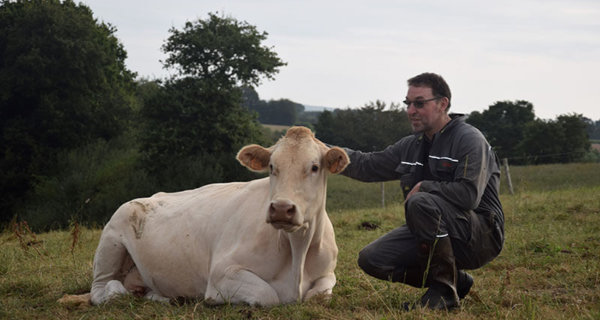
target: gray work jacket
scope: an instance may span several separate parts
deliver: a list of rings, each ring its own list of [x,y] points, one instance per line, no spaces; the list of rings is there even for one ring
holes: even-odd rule
[[[438,195],[462,210],[473,210],[479,214],[493,213],[494,219],[504,227],[504,216],[498,194],[499,190],[500,172],[499,160],[485,138],[479,130],[465,122],[466,116],[451,113],[451,121],[439,132],[434,135],[427,160],[429,176],[435,179],[421,181],[420,191]],[[344,175],[365,182],[400,180],[404,195],[408,193],[418,181],[417,169],[423,166],[423,145],[424,133],[407,136],[382,151],[366,153],[345,148],[351,161],[347,168],[341,173]]]

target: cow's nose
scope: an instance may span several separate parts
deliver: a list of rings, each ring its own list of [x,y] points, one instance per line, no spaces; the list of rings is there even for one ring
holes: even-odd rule
[[[270,206],[269,210],[269,214],[271,222],[291,222],[294,217],[296,213],[296,206],[292,202],[283,200],[273,201]]]

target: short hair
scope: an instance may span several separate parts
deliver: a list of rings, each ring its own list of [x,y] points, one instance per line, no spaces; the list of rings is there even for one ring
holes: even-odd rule
[[[446,97],[448,100],[448,104],[447,111],[450,107],[451,103],[451,92],[449,87],[445,80],[440,75],[433,73],[422,73],[407,80],[409,86],[420,87],[428,87],[432,89],[432,92],[435,97]]]

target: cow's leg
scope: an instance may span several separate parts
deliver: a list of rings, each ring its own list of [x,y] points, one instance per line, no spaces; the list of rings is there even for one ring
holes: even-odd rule
[[[222,269],[217,266],[214,270],[224,270],[221,272],[217,271],[212,273],[210,277],[205,295],[205,302],[208,304],[217,304],[230,303],[234,304],[241,303],[246,303],[251,305],[270,306],[275,305],[280,303],[277,293],[269,284],[252,272],[238,265],[232,265]],[[227,264],[221,264],[222,266]]]
[[[163,303],[170,303],[170,299],[159,294],[151,290],[147,292],[144,297],[146,299]]]
[[[129,293],[121,281],[123,277],[122,269],[126,259],[130,259],[126,249],[121,241],[117,231],[108,227],[103,231],[94,259],[94,279],[92,283],[91,294],[91,303],[95,305],[105,302],[116,295]]]
[[[304,297],[304,302],[318,295],[322,295],[326,298],[330,298],[332,294],[332,289],[336,283],[336,279],[335,274],[331,273],[331,274],[322,277],[315,280],[311,288],[307,292]]]
[[[166,303],[170,303],[170,299],[159,294],[147,287],[144,282],[139,271],[134,264],[129,270],[123,281],[123,285],[128,292],[138,297],[143,297],[150,300],[155,301]]]

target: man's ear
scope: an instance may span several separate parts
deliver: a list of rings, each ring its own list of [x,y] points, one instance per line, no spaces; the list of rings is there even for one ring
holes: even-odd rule
[[[446,97],[442,97],[440,101],[441,101],[443,106],[444,106],[444,112],[446,113],[448,112],[449,104],[449,99]]]
[[[342,172],[350,162],[349,158],[345,151],[338,147],[333,147],[327,151],[324,158],[326,166],[330,172],[336,174]]]
[[[258,172],[262,172],[267,171],[270,160],[271,153],[268,149],[258,145],[253,144],[243,147],[237,154],[236,158],[240,163],[248,168],[253,171]]]

